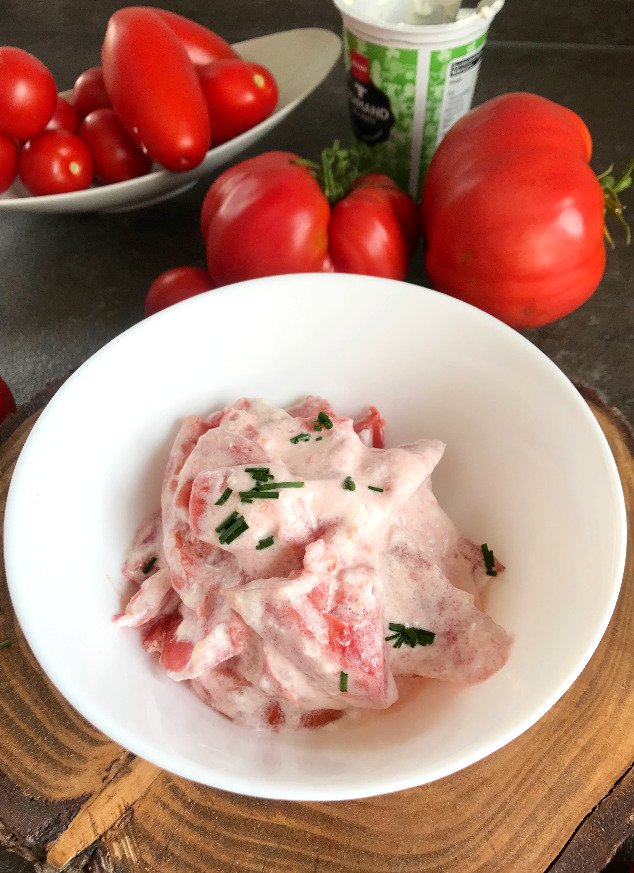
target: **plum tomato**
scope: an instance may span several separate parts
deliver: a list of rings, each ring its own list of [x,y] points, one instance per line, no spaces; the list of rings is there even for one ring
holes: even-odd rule
[[[0,423],[10,414],[16,412],[16,404],[13,396],[5,381],[0,376]]]
[[[208,272],[201,268],[190,266],[184,266],[171,269],[159,275],[152,283],[148,291],[145,301],[145,314],[149,316],[174,304],[209,290],[213,287],[212,279]]]
[[[209,113],[211,130],[211,145],[215,146],[227,141],[250,129],[271,115],[275,108],[278,98],[278,89],[274,77],[268,69],[258,64],[236,59],[222,59],[207,65],[199,70],[199,77]]]
[[[66,100],[62,97],[58,96],[56,110],[46,126],[45,130],[65,130],[70,133],[75,133],[78,125],[78,117],[75,108]]]
[[[0,133],[22,140],[27,140],[41,132],[52,117],[57,103],[57,90],[53,76],[45,65],[31,54],[19,48],[10,46],[0,46]]]
[[[45,131],[25,144],[19,157],[18,172],[23,183],[32,195],[49,195],[81,190],[90,186],[93,175],[93,161],[88,147],[80,137],[62,130]]]
[[[111,102],[105,87],[102,66],[95,66],[84,71],[77,79],[73,87],[72,102],[79,119],[82,119],[96,109],[111,108]]]
[[[18,152],[18,148],[14,139],[3,134],[0,134],[0,192],[5,191],[13,182],[17,174]]]
[[[104,183],[114,183],[128,180],[148,173],[152,164],[151,160],[137,145],[124,127],[113,109],[103,108],[92,112],[81,122],[78,133],[88,146],[93,157],[95,177]]]

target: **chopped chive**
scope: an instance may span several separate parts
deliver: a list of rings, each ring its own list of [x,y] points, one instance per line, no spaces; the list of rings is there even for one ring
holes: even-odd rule
[[[270,472],[269,468],[261,467],[251,467],[249,468],[245,468],[245,472],[251,473],[253,479],[260,482],[266,482],[274,478]]]
[[[266,549],[274,544],[274,540],[273,536],[269,536],[269,537],[261,539],[259,541],[255,548],[258,550]]]
[[[234,540],[249,527],[243,516],[237,516],[230,525],[224,528],[218,537],[221,544],[228,544]]]
[[[215,505],[221,506],[227,501],[232,492],[232,488],[226,488],[223,492],[220,497],[215,503]]]
[[[339,691],[343,692],[347,692],[348,688],[348,674],[342,670],[340,673]]]
[[[342,486],[345,490],[354,491],[356,487],[355,483],[349,475],[343,480]]]
[[[232,524],[238,516],[237,510],[229,515],[220,525],[215,528],[215,532],[219,533]]]
[[[422,646],[431,645],[434,641],[435,637],[435,633],[424,629],[417,629],[417,643]]]
[[[485,542],[481,547],[482,552],[486,569],[486,574],[490,576],[497,576],[497,571],[495,568],[495,562],[494,555],[493,551],[488,548],[488,546]]]
[[[370,485],[369,484],[368,489],[377,492],[381,492],[381,493],[385,490],[381,487],[376,486]]]
[[[319,411],[317,418],[318,422],[322,424],[328,430],[333,428],[333,423],[329,416],[323,411]]]
[[[8,647],[11,645],[11,641],[8,639],[6,639],[0,642],[0,650]]]
[[[249,525],[243,519],[240,525],[227,535],[224,541],[224,544],[229,544],[233,542],[239,536],[249,528]]]
[[[319,441],[323,439],[323,437],[321,436],[319,436],[315,438],[315,441]]]
[[[317,419],[313,421],[313,431],[320,432],[323,428],[322,423],[321,425]]]
[[[302,481],[298,481],[280,482],[272,481],[274,482],[261,483],[260,488],[262,490],[276,490],[280,488],[303,488],[305,483]]]
[[[417,645],[425,646],[430,645],[435,641],[435,633],[421,628],[411,627],[407,627],[403,624],[397,623],[389,623],[388,627],[392,634],[383,638],[389,642],[393,641],[393,646],[397,649],[401,647],[405,644],[413,648]]]
[[[297,444],[300,442],[310,441],[310,434],[306,433],[301,433],[289,439],[292,444]]]
[[[155,564],[157,560],[157,556],[152,556],[142,567],[142,572],[147,575]]]
[[[242,502],[252,502],[253,498],[266,499],[279,499],[279,492],[251,490],[249,491],[242,491],[238,493]]]

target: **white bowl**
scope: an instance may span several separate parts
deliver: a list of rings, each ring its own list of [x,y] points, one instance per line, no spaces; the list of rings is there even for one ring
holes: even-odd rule
[[[302,28],[257,38],[235,44],[234,48],[243,58],[266,66],[273,74],[279,87],[279,98],[275,112],[264,121],[237,137],[209,151],[199,166],[187,172],[175,173],[158,168],[143,176],[124,182],[92,187],[83,191],[32,197],[19,180],[0,196],[0,211],[58,212],[62,213],[92,211],[126,211],[151,205],[190,188],[201,178],[231,161],[270,131],[297,107],[325,78],[334,66],[341,52],[341,39],[330,31],[318,28]],[[63,92],[61,96],[68,97],[72,92]]]
[[[447,296],[409,284],[351,275],[314,274],[265,278],[213,291],[168,309],[126,331],[84,364],[57,393],[37,422],[18,461],[10,489],[5,524],[5,560],[11,595],[23,631],[43,669],[78,711],[103,732],[138,755],[187,778],[235,792],[272,798],[328,800],[369,796],[414,786],[445,776],[488,755],[525,731],[557,701],[584,668],[606,628],[618,595],[625,554],[625,508],[617,470],[605,438],[581,396],[553,363],[519,334],[484,313]],[[205,414],[246,394],[286,405],[308,392],[320,393],[351,415],[372,402],[386,417],[388,445],[424,436],[442,438],[449,447],[434,476],[437,496],[464,532],[478,542],[487,542],[508,568],[495,580],[489,606],[492,617],[516,636],[508,664],[487,682],[464,689],[422,680],[393,709],[313,731],[291,734],[259,733],[237,726],[208,708],[185,687],[172,682],[142,648],[136,632],[115,627],[110,618],[120,607],[120,566],[138,523],[158,505],[161,475],[179,421],[189,413]]]

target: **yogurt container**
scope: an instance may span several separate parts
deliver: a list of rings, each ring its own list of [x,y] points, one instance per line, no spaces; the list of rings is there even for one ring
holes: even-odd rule
[[[343,18],[344,53],[348,75],[348,98],[351,121],[355,136],[372,167],[388,174],[415,198],[419,198],[426,169],[439,142],[450,127],[470,109],[487,34],[491,21],[504,4],[504,0],[482,0],[475,9],[460,9],[458,0],[333,0]],[[446,22],[437,24],[422,23],[430,20]]]

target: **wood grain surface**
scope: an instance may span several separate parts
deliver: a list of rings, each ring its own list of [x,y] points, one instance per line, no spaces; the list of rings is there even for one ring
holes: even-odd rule
[[[130,754],[87,724],[51,686],[32,656],[14,618],[3,572],[0,567],[0,639],[11,641],[0,653],[0,843],[34,862],[37,870],[65,869],[71,873],[309,873],[544,873],[584,873],[601,870],[632,827],[634,733],[634,650],[632,628],[634,609],[634,571],[630,530],[624,583],[616,611],[600,646],[580,678],[552,710],[521,737],[483,761],[431,785],[377,798],[337,803],[300,803],[253,799],[213,790],[171,775]],[[634,505],[633,437],[624,422],[595,397],[586,397],[610,443],[620,471],[629,509]],[[0,521],[14,464],[37,415],[22,422],[0,446]]]

